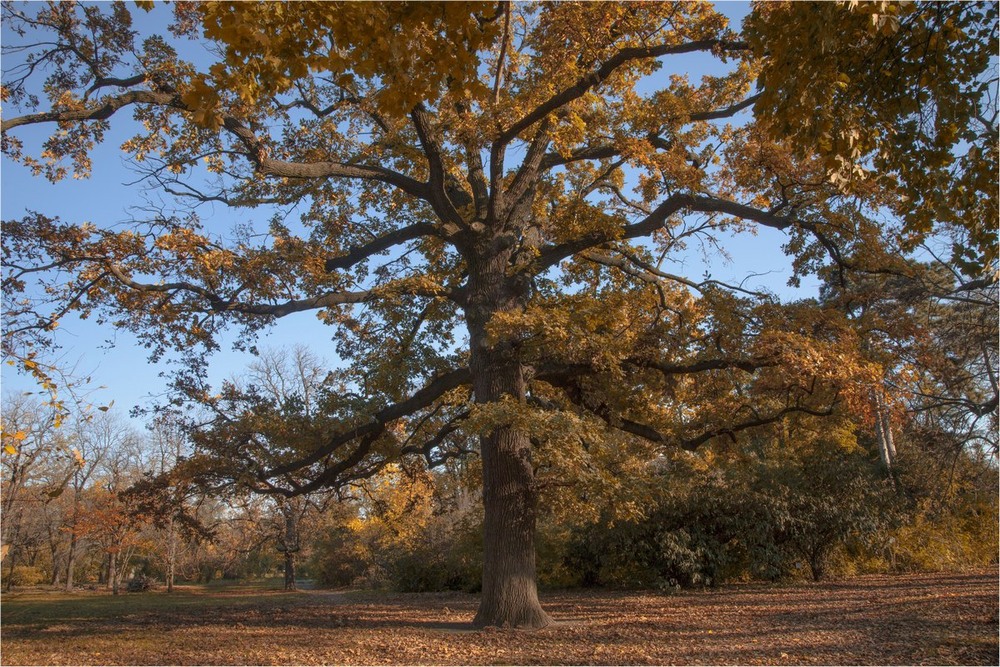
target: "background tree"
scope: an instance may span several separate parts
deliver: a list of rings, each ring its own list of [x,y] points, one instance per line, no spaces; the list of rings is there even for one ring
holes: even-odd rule
[[[90,489],[87,506],[78,514],[74,528],[74,534],[92,540],[106,557],[107,569],[107,587],[111,589],[114,596],[119,594],[122,577],[129,569],[129,564],[136,547],[139,543],[140,531],[149,519],[122,501],[131,496],[122,495],[115,485],[117,480],[106,480]]]
[[[183,481],[174,478],[174,484],[166,486],[158,497],[166,501],[167,511],[152,512],[159,517],[166,515],[166,554],[165,581],[168,594],[173,591],[176,573],[177,556],[179,537],[178,522],[183,514],[187,486]],[[188,438],[181,424],[167,413],[154,421],[151,429],[156,451],[158,467],[153,470],[160,475],[167,475],[179,465],[187,451]]]
[[[845,312],[861,336],[866,354],[883,368],[885,375],[873,392],[876,437],[885,465],[893,431],[909,427],[916,423],[935,424],[941,433],[951,431],[960,441],[959,448],[968,447],[995,453],[998,410],[997,365],[997,283],[990,281],[965,281],[960,273],[941,261],[903,263],[880,274],[853,274],[843,281],[827,276],[831,281],[822,289],[825,302]]]
[[[186,403],[202,407],[203,422],[188,427],[194,440],[195,453],[177,470],[177,474],[213,484],[215,489],[238,493],[268,491],[258,486],[260,466],[277,467],[308,455],[320,448],[342,425],[337,420],[345,405],[343,385],[325,362],[299,344],[291,350],[263,349],[242,376],[226,381],[220,394],[210,396],[203,385],[178,383],[177,387]],[[325,507],[332,497],[329,492],[293,492],[311,481],[295,467],[283,476],[285,486],[294,491],[274,500],[280,526],[275,528],[275,542],[284,559],[286,589],[294,591],[296,555],[301,548],[300,521]],[[356,473],[360,477],[371,475],[371,471]],[[249,487],[240,480],[252,480]]]
[[[173,31],[214,41],[220,58],[213,64],[183,62],[163,35],[138,39],[127,8],[57,4],[30,10],[4,5],[4,20],[20,37],[20,61],[5,71],[4,99],[28,112],[3,120],[5,153],[50,178],[90,173],[89,151],[119,111],[130,107],[141,128],[122,146],[151,184],[181,200],[305,211],[298,222],[277,215],[266,230],[212,228],[191,211],[157,216],[124,230],[58,221],[37,212],[5,223],[5,263],[22,267],[13,291],[33,280],[68,309],[113,320],[161,353],[171,347],[188,354],[188,387],[203,381],[204,357],[227,324],[242,326],[242,346],[281,315],[313,309],[330,324],[352,398],[330,410],[336,427],[307,452],[250,447],[239,466],[241,485],[289,497],[350,483],[409,453],[435,465],[464,454],[478,438],[484,509],[483,596],[476,624],[539,627],[549,622],[535,593],[535,535],[540,469],[557,476],[602,450],[639,438],[662,450],[691,449],[798,416],[866,409],[871,385],[882,375],[842,312],[813,303],[782,304],[770,295],[672,273],[668,263],[686,243],[721,244],[724,234],[769,227],[786,233],[798,276],[824,267],[878,269],[947,217],[915,196],[922,166],[909,162],[899,189],[884,180],[831,181],[822,141],[775,142],[773,118],[736,127],[723,123],[782,90],[801,70],[796,44],[811,43],[812,15],[757,7],[750,23],[756,51],[707,3],[293,5],[217,3],[177,6]],[[974,4],[954,31],[936,30],[941,64],[916,82],[943,99],[960,87],[960,113],[941,112],[939,157],[953,144],[949,120],[970,143],[996,134],[995,99],[968,90],[989,79],[989,56],[996,53],[995,18],[988,6]],[[967,271],[995,261],[995,248],[965,206],[955,224],[971,232]],[[827,34],[840,55],[854,53],[857,8],[837,6],[823,30],[849,19],[852,30]],[[681,56],[696,53],[732,64],[727,74],[689,81]],[[56,124],[39,158],[25,152],[13,129],[29,124]],[[837,108],[899,113],[863,86]],[[996,187],[970,188],[961,177],[942,181],[949,203],[963,188],[995,211]],[[902,249],[879,216],[892,206],[905,217]],[[778,121],[801,122],[796,109],[779,105]],[[903,193],[918,207],[915,218],[897,205]],[[52,65],[44,86],[34,81],[38,64]],[[234,475],[230,461],[219,461],[218,476]]]
[[[71,448],[64,431],[60,431],[55,427],[59,416],[55,410],[30,396],[5,393],[3,400],[3,417],[2,452],[0,456],[2,510],[2,535],[3,563],[7,570],[6,583],[10,584],[15,579],[12,575],[22,549],[28,542],[26,532],[31,514],[58,497],[81,460],[78,451]]]
[[[116,413],[105,411],[93,419],[76,423],[73,435],[79,454],[79,460],[70,477],[67,490],[71,493],[63,530],[68,533],[69,539],[66,561],[65,589],[72,592],[80,544],[88,535],[82,528],[84,519],[89,510],[87,506],[87,491],[91,483],[106,465],[112,470],[122,467],[137,446],[137,435],[126,421]]]

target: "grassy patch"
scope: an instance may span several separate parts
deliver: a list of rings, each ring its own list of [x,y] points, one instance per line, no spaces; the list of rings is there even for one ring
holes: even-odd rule
[[[237,607],[248,605],[291,603],[300,597],[298,593],[282,591],[280,583],[265,582],[214,582],[208,585],[175,586],[174,592],[168,593],[163,589],[138,593],[123,593],[115,597],[106,591],[92,591],[72,593],[49,591],[29,591],[6,594],[1,597],[3,628],[8,631],[20,626],[41,624],[50,625],[85,621],[119,619],[136,615],[207,612],[213,609]]]

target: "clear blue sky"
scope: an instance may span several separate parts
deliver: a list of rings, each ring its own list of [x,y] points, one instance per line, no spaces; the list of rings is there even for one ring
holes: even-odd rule
[[[124,112],[115,116],[107,140],[93,151],[93,176],[83,181],[68,179],[56,184],[31,176],[29,171],[4,159],[0,173],[3,194],[0,203],[3,219],[20,218],[26,210],[35,210],[73,222],[93,221],[100,226],[117,223],[126,224],[130,218],[129,207],[142,204],[142,188],[126,185],[137,178],[128,168],[118,147],[132,128],[130,116]],[[168,367],[149,363],[146,352],[130,334],[68,316],[61,322],[57,337],[68,364],[77,366],[77,375],[92,377],[90,401],[104,405],[114,399],[117,409],[127,411],[138,405],[147,406],[166,389],[166,381],[158,375]],[[780,251],[783,235],[773,230],[763,228],[757,238],[742,234],[726,245],[734,261],[725,265],[717,257],[706,266],[695,253],[684,259],[685,266],[674,265],[671,269],[695,278],[710,270],[713,278],[738,283],[751,274],[767,274],[747,281],[746,286],[768,289],[787,299],[813,295],[814,287],[810,285],[795,291],[785,285],[789,275],[788,261]],[[302,342],[331,362],[336,359],[330,340],[331,331],[319,323],[313,313],[300,313],[284,318],[262,336],[261,346],[288,347]],[[249,360],[248,355],[230,350],[231,341],[210,360],[210,376],[215,382],[239,372]],[[33,382],[3,365],[3,391],[38,391]],[[27,127],[16,130],[27,150],[36,152],[50,127]],[[219,205],[211,210],[199,210],[200,215],[211,216],[220,229],[229,222],[246,219],[247,211],[232,212]],[[163,31],[166,15],[161,7],[150,16],[135,10],[138,27],[143,31]],[[721,9],[737,23],[748,11],[747,3],[721,3]],[[705,65],[715,59],[691,58],[682,64],[694,78],[706,73]],[[258,213],[258,221],[267,220],[270,212],[265,210]],[[197,52],[198,44],[189,46]]]

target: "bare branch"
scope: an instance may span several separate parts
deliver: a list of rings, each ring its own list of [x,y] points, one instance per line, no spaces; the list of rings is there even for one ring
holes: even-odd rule
[[[546,155],[540,166],[540,170],[546,170],[554,167],[585,160],[596,160],[617,157],[621,154],[620,149],[610,144],[580,147],[565,156],[558,153],[550,153]],[[692,122],[728,118],[751,106],[760,98],[762,94],[757,94],[729,107],[712,111],[692,113],[687,120]],[[645,138],[656,148],[667,150],[671,147],[670,142],[655,133],[651,133]],[[696,166],[701,166],[695,155],[689,154]]]
[[[136,104],[149,104],[161,106],[168,106],[182,110],[187,110],[179,95],[143,90],[125,92],[116,96],[106,96],[94,105],[83,109],[34,113],[7,119],[0,123],[0,128],[3,132],[24,125],[58,122],[69,122],[95,120],[105,120],[122,108]]]
[[[753,373],[762,368],[777,366],[777,362],[772,360],[745,358],[725,358],[709,359],[683,364],[670,364],[653,360],[631,358],[628,363],[639,367],[652,368],[667,376],[691,374],[715,370],[738,369],[748,373]]]
[[[325,161],[306,163],[278,160],[270,157],[268,148],[242,121],[230,115],[223,115],[223,127],[239,140],[248,150],[248,157],[256,166],[259,173],[269,176],[300,179],[343,178],[354,180],[372,180],[392,185],[417,198],[430,201],[430,190],[428,185],[405,175],[380,166],[350,164],[332,161]]]
[[[557,153],[550,153],[545,156],[540,164],[540,170],[546,170],[574,162],[589,160],[596,160],[610,158],[619,156],[620,150],[612,145],[611,144],[596,146],[585,146],[574,150],[568,155],[564,156]]]
[[[617,239],[623,240],[646,237],[664,225],[671,216],[685,209],[697,212],[727,214],[782,231],[797,226],[810,232],[823,244],[839,266],[849,266],[837,247],[816,225],[811,222],[784,216],[776,211],[765,211],[737,202],[703,194],[672,194],[642,220],[622,227],[621,233],[615,236],[605,232],[592,232],[577,239],[559,244],[552,244],[541,248],[537,259],[524,269],[534,275],[541,272],[563,260],[583,251],[603,245]]]
[[[769,295],[715,280],[706,280],[699,283],[678,275],[665,272],[643,261],[632,253],[617,247],[612,252],[619,253],[620,257],[594,250],[588,250],[580,253],[583,258],[608,267],[617,268],[635,277],[650,283],[658,282],[657,278],[667,280],[687,286],[700,292],[704,292],[706,287],[715,286],[732,291],[738,291],[760,299],[765,299]]]
[[[681,439],[680,446],[685,450],[694,451],[701,445],[719,436],[726,435],[733,437],[739,432],[775,423],[789,415],[798,413],[820,417],[831,416],[834,412],[834,404],[822,410],[799,405],[794,405],[785,408],[773,414],[728,426],[718,428],[707,431],[696,437],[688,439]]]
[[[546,119],[541,124],[530,144],[525,157],[507,191],[510,201],[515,204],[520,201],[528,190],[537,180],[537,176],[541,162],[544,157],[544,152],[549,142],[549,123]]]
[[[552,244],[541,248],[537,259],[528,266],[527,270],[534,274],[540,273],[563,260],[579,252],[605,244],[613,240],[610,234],[603,232],[592,232],[577,239],[558,244]],[[624,227],[625,233],[619,238],[635,238],[649,235],[662,226],[670,217],[684,208],[688,203],[691,196],[672,195],[641,221]]]
[[[429,113],[421,104],[412,110],[410,115],[423,151],[427,159],[429,169],[428,200],[442,220],[463,226],[464,222],[456,207],[456,203],[450,200],[446,184],[447,176],[443,161],[441,143]]]
[[[128,78],[106,77],[101,77],[97,78],[84,95],[84,99],[88,99],[91,94],[103,87],[109,87],[128,88],[142,84],[148,80],[148,76],[143,73]]]
[[[498,57],[493,90],[493,101],[495,105],[499,103],[500,89],[503,77],[504,68],[508,46],[510,41],[510,21],[512,8],[509,0],[502,3],[504,10],[504,21],[502,42]]]
[[[729,107],[713,111],[692,113],[690,116],[690,121],[705,121],[729,118],[741,111],[754,105],[759,98],[763,95],[759,93]]]

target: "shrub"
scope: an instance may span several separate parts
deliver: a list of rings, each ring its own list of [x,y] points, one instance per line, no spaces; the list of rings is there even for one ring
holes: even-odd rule
[[[354,584],[365,572],[367,568],[364,550],[357,533],[346,525],[334,525],[326,528],[313,544],[312,554],[307,566],[321,586],[343,587]]]
[[[45,582],[47,578],[45,572],[40,568],[32,566],[22,565],[16,565],[13,569],[10,575],[12,585],[21,586],[34,586]]]
[[[451,590],[463,590],[469,592],[477,592],[481,589],[482,564],[481,522],[473,515],[458,516],[446,515],[433,516],[417,535],[413,543],[396,546],[384,561],[390,587],[401,592],[417,592]]]
[[[701,477],[665,478],[654,503],[643,520],[612,523],[608,519],[572,533],[573,550],[566,563],[578,575],[580,584],[671,589],[678,587],[714,585],[727,581],[751,579],[774,580],[802,575],[808,570],[815,580],[844,565],[845,544],[872,544],[873,537],[886,529],[886,518],[894,513],[885,481],[873,474],[873,465],[862,456],[835,450],[795,459],[789,457],[719,467]]]
[[[906,571],[952,571],[986,567],[997,562],[998,545],[997,528],[997,500],[993,500],[972,505],[958,503],[953,507],[934,512],[919,508],[911,514],[911,520],[894,531],[891,553],[895,569]]]

